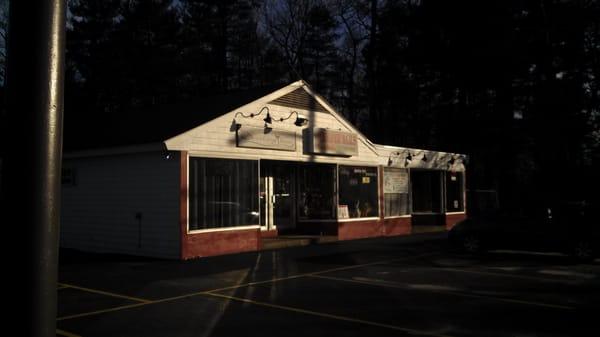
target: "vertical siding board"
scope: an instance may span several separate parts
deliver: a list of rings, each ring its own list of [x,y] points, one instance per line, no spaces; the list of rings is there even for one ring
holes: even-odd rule
[[[166,159],[161,152],[69,159],[65,160],[63,166],[74,169],[77,177],[76,185],[62,187],[61,234],[61,246],[95,252],[109,252],[169,258],[180,258],[179,221],[179,162],[176,158]],[[141,213],[141,219],[135,216]]]

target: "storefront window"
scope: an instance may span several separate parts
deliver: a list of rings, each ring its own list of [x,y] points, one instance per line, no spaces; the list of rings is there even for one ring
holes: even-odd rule
[[[446,207],[448,212],[457,212],[464,211],[463,192],[463,172],[446,172]]]
[[[199,158],[190,158],[189,181],[189,229],[193,230],[253,225],[259,225],[258,198],[258,161]]]
[[[442,213],[442,189],[442,182],[441,175],[442,171],[430,170],[411,170],[412,205],[413,213]]]
[[[350,218],[373,217],[378,216],[378,179],[377,168],[373,167],[339,166],[339,195],[338,218]]]
[[[409,177],[407,169],[393,168],[384,168],[384,182],[383,186],[384,190],[385,212],[385,217],[406,215],[409,214],[409,191],[408,187]]]
[[[335,215],[335,171],[335,166],[329,165],[300,165],[298,169],[298,219],[333,219]]]

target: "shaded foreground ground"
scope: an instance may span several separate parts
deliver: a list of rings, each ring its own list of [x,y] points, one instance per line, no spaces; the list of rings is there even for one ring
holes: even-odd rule
[[[81,254],[62,252],[59,276],[58,335],[77,336],[403,336],[598,336],[597,327],[591,317],[600,309],[600,263],[577,264],[562,255],[495,252],[477,258],[453,253],[445,249],[445,234],[424,234],[418,236],[343,242],[184,261],[169,261],[128,257]]]

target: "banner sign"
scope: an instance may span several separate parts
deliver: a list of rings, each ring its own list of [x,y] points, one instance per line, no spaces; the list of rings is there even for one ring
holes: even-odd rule
[[[384,193],[408,193],[408,171],[404,169],[387,169],[387,167],[384,171]]]
[[[288,151],[296,151],[296,133],[293,131],[281,130],[277,130],[270,128],[262,128],[243,125],[236,131],[236,142],[238,147],[252,148],[270,149]]]

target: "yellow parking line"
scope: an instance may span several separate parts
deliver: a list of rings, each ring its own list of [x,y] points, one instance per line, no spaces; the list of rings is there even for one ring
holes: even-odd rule
[[[82,287],[73,285],[60,283],[59,286],[62,286],[79,290],[105,295],[113,297],[121,298],[130,300],[144,303],[148,303],[153,302],[150,300],[128,296],[109,292],[100,290]]]
[[[312,311],[299,308],[280,305],[263,302],[254,301],[248,299],[214,293],[207,293],[207,295],[232,300],[267,307],[281,310],[294,312],[321,317],[343,321],[357,323],[390,329],[396,330],[415,335],[438,337],[449,337],[451,336],[431,333],[423,331],[400,327],[393,325],[381,323],[348,317]]]
[[[443,267],[439,268],[434,268],[432,269],[447,271],[464,273],[468,273],[485,275],[502,277],[519,279],[550,282],[569,283],[574,281],[571,280],[564,280],[549,278],[532,276],[518,275],[503,273],[495,272],[477,271],[455,268],[450,268]]]
[[[574,307],[538,302],[518,300],[514,299],[490,296],[480,295],[444,290],[426,289],[409,287],[409,285],[388,281],[382,281],[366,279],[362,280],[340,278],[320,275],[311,275],[311,277],[351,283],[363,284],[375,286],[394,288],[409,290],[424,291],[442,294],[446,294],[455,296],[481,299],[512,303],[544,307],[556,309],[569,310],[575,310]]]
[[[205,291],[195,292],[157,300],[149,300],[122,295],[66,284],[58,284],[62,286],[118,297],[134,300],[142,303],[120,306],[112,308],[66,316],[57,318],[58,321],[89,316],[132,308],[153,304],[166,302],[180,299],[202,295],[211,295],[217,292],[235,289],[257,285],[271,283],[327,273],[337,271],[363,267],[367,266],[399,261],[419,258],[439,254],[437,253],[430,253],[414,256],[410,256],[402,258],[373,262],[356,265],[335,268],[309,273],[301,274],[261,281],[252,282],[226,287],[209,290]]]
[[[60,336],[71,337],[82,337],[82,336],[71,333],[63,330],[57,329],[56,330],[56,334]]]
[[[95,315],[111,312],[118,311],[131,308],[144,306],[150,304],[154,303],[152,302],[148,302],[150,303],[138,303],[134,304],[115,307],[107,309],[99,310],[96,311],[77,314],[70,315],[57,318],[57,321],[59,321],[77,318]]]

